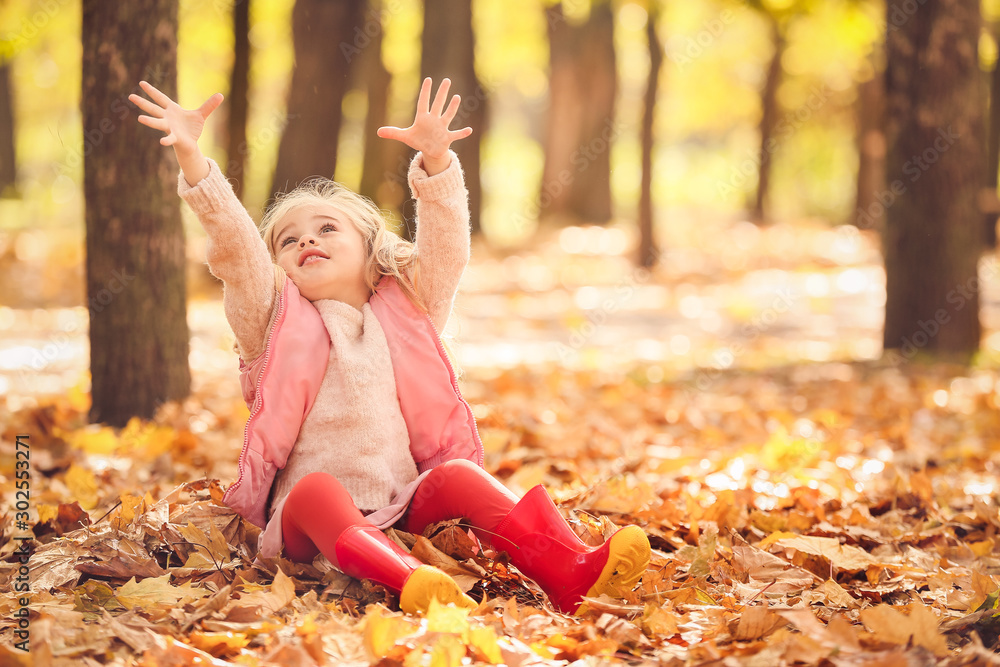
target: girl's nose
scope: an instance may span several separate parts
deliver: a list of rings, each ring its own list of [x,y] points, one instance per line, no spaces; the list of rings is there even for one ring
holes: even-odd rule
[[[300,238],[300,246],[304,246],[307,241],[311,244],[315,245],[315,240],[312,236],[307,236],[305,237]]]

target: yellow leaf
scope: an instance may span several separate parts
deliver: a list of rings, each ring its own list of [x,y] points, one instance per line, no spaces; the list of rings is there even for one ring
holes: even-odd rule
[[[215,656],[220,656],[234,653],[248,645],[250,639],[246,634],[237,632],[209,632],[193,631],[188,636],[189,642],[193,647],[210,653]]]
[[[827,579],[819,589],[826,595],[829,602],[838,607],[847,608],[856,608],[859,604],[847,591],[835,581],[831,579]]]
[[[265,613],[274,613],[288,605],[295,597],[294,582],[279,569],[276,574],[271,585],[265,589],[257,589],[252,592],[241,593],[240,602],[242,606],[250,606],[259,605]],[[247,585],[242,587],[244,591],[253,590],[251,586]]]
[[[192,552],[184,563],[182,567],[186,569],[215,570],[220,564],[216,561],[214,561],[201,550]]]
[[[697,599],[704,604],[711,605],[715,605],[719,603],[706,592],[699,588],[700,589],[695,589]]]
[[[492,627],[486,626],[482,626],[471,629],[468,642],[472,646],[478,651],[480,657],[484,659],[491,664],[499,664],[503,662],[503,658],[502,653],[498,644],[498,639]]]
[[[466,656],[466,648],[461,639],[454,635],[444,635],[436,640],[432,649],[430,656],[430,663],[431,667],[458,667]]]
[[[78,501],[81,507],[88,510],[96,508],[98,501],[97,489],[98,485],[96,479],[91,471],[73,463],[65,474],[64,481],[71,493],[73,498]]]
[[[148,577],[137,583],[134,577],[117,590],[116,598],[127,608],[138,606],[146,608],[156,605],[175,605],[203,597],[211,593],[208,589],[195,588],[189,583],[179,586],[175,586],[169,583],[170,573],[157,577]]]
[[[38,519],[38,523],[43,523],[50,520],[58,518],[58,505],[38,504],[37,507]]]
[[[87,372],[83,378],[67,390],[66,397],[71,408],[80,413],[85,413],[89,411],[91,406],[91,397],[87,388],[90,384],[89,372]]]
[[[561,633],[556,633],[544,640],[544,644],[552,648],[569,651],[575,649],[579,643],[576,639],[567,637]]]
[[[295,598],[295,589],[293,581],[279,568],[271,585],[271,592],[280,603],[275,609],[276,610],[283,607]]]
[[[770,545],[782,539],[797,537],[797,534],[791,532],[781,531],[777,531],[769,535],[762,540],[756,546],[763,550],[767,550]]]
[[[214,522],[210,523],[210,547],[215,556],[222,561],[226,561],[230,560],[231,550],[226,538],[222,534]]]
[[[428,632],[454,633],[466,638],[469,630],[468,616],[470,609],[443,605],[436,598],[432,598],[426,614]]]
[[[238,585],[239,591],[243,593],[254,593],[269,590],[269,586],[260,584],[253,582],[248,582],[240,576],[240,582]]]
[[[827,558],[836,568],[847,571],[855,572],[867,569],[871,565],[875,565],[879,562],[864,550],[850,545],[843,545],[835,537],[797,536],[783,538],[777,541],[776,545],[783,548],[792,548],[802,552]]]
[[[996,592],[1000,586],[988,575],[975,570],[972,572],[972,584],[973,594],[970,599],[969,610],[975,610],[986,600],[988,596]]]
[[[402,639],[415,633],[417,628],[402,615],[390,613],[382,607],[378,606],[369,607],[364,619],[364,644],[369,653],[373,658],[380,659],[386,656],[393,647]]]
[[[108,455],[113,454],[119,445],[119,440],[114,431],[111,427],[101,426],[94,424],[72,432],[68,434],[67,440],[69,444],[87,453],[94,454]]]
[[[968,544],[969,547],[977,557],[985,557],[992,553],[995,543],[993,539],[988,538],[985,540]]]
[[[298,622],[295,627],[295,635],[308,637],[318,632],[318,628],[316,620],[318,613],[317,611],[311,611]]]
[[[140,456],[151,459],[156,457],[165,452],[169,451],[175,436],[174,430],[166,426],[159,426],[151,422],[146,422],[137,417],[132,417],[120,433],[120,440],[123,453],[134,456]]]
[[[544,659],[551,659],[560,652],[555,650],[554,650],[544,643],[540,642],[533,642],[529,645],[532,651]]]
[[[197,547],[209,559],[221,564],[228,561],[231,555],[229,547],[225,539],[212,523],[210,530],[212,534],[211,539],[197,526],[190,522],[178,531],[190,544]]]
[[[678,630],[677,615],[668,611],[657,605],[647,603],[641,621],[641,626],[646,634],[650,636],[662,636],[668,638],[674,636]]]
[[[907,616],[886,603],[859,611],[862,622],[878,640],[894,644],[905,645],[912,641],[913,644],[923,646],[940,657],[949,654],[945,637],[937,630],[940,620],[931,609],[919,603],[914,602],[904,607],[911,613]]]
[[[132,524],[137,516],[141,516],[146,509],[145,500],[143,498],[123,493],[120,497],[121,504],[115,517],[111,521],[111,525],[118,530],[123,530]]]

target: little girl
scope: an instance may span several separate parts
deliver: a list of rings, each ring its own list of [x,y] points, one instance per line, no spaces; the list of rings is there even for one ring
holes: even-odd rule
[[[540,484],[519,499],[483,469],[483,450],[471,409],[462,397],[439,335],[450,314],[456,290],[470,254],[469,215],[463,173],[450,143],[470,135],[472,129],[448,130],[461,102],[456,94],[445,107],[450,81],[444,78],[432,103],[430,78],[420,89],[415,120],[409,128],[382,127],[377,136],[398,140],[418,151],[407,174],[419,217],[413,245],[389,231],[379,210],[367,199],[325,178],[315,178],[276,200],[263,217],[260,235],[215,161],[204,157],[197,144],[207,118],[224,99],[217,93],[196,110],[185,110],[147,82],[139,84],[152,101],[134,94],[129,99],[146,113],[138,122],[166,133],[159,143],[173,147],[180,166],[178,192],[197,215],[208,236],[207,259],[210,271],[224,282],[224,307],[239,349],[242,393],[251,412],[245,428],[237,481],[226,490],[224,502],[260,528],[260,557],[284,556],[296,562],[311,562],[320,552],[346,575],[378,581],[399,595],[401,608],[410,614],[426,610],[432,598],[473,609],[476,605],[445,572],[420,562],[381,532],[391,526],[419,535],[432,522],[465,517],[482,545],[510,553],[510,561],[544,590],[557,610],[580,614],[583,596],[614,595],[633,588],[648,564],[651,547],[643,531],[634,525],[619,530],[601,547],[588,547],[577,537]]]

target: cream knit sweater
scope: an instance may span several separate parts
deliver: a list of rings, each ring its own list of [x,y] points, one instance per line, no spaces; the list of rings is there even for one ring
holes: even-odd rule
[[[359,310],[342,302],[328,299],[313,301],[330,335],[332,344],[326,372],[313,407],[301,425],[299,436],[286,464],[274,481],[268,513],[294,486],[296,482],[310,472],[325,471],[338,478],[362,511],[375,511],[389,504],[395,495],[418,476],[410,451],[407,429],[397,399],[393,370],[384,333],[368,302]],[[208,236],[207,261],[211,273],[224,282],[224,309],[242,357],[247,363],[263,352],[277,304],[271,257],[257,229],[215,162],[210,160],[210,174],[192,188],[180,174],[177,191],[197,215]],[[447,170],[431,177],[423,170],[420,153],[412,161],[408,175],[417,210],[416,246],[419,269],[416,288],[439,332],[443,330],[450,314],[456,291],[470,254],[469,212],[463,174],[455,153]]]

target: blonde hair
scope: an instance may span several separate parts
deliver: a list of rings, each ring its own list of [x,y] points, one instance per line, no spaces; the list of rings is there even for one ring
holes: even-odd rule
[[[384,214],[371,200],[328,178],[314,177],[304,182],[290,192],[278,195],[265,212],[259,228],[274,265],[276,289],[280,289],[287,277],[283,269],[277,264],[274,246],[276,225],[287,214],[298,207],[316,203],[333,205],[350,219],[361,234],[366,254],[364,276],[367,286],[373,291],[383,276],[392,276],[406,295],[419,310],[425,314],[429,311],[416,292],[419,269],[415,245],[388,229]],[[441,334],[441,343],[458,378],[463,372],[448,342]],[[234,351],[240,353],[238,345],[234,343]],[[406,274],[411,271],[413,280]]]
[[[384,214],[371,200],[328,178],[314,177],[304,182],[290,192],[279,195],[266,211],[260,225],[260,230],[272,259],[276,264],[276,254],[274,246],[276,225],[292,210],[310,204],[330,204],[346,215],[362,235],[366,255],[364,278],[367,286],[374,292],[378,283],[383,276],[392,276],[404,292],[419,310],[426,313],[428,309],[417,294],[415,287],[417,265],[414,244],[400,237],[388,228]],[[276,270],[283,277],[284,271],[275,264]],[[413,283],[406,272],[412,269]]]

